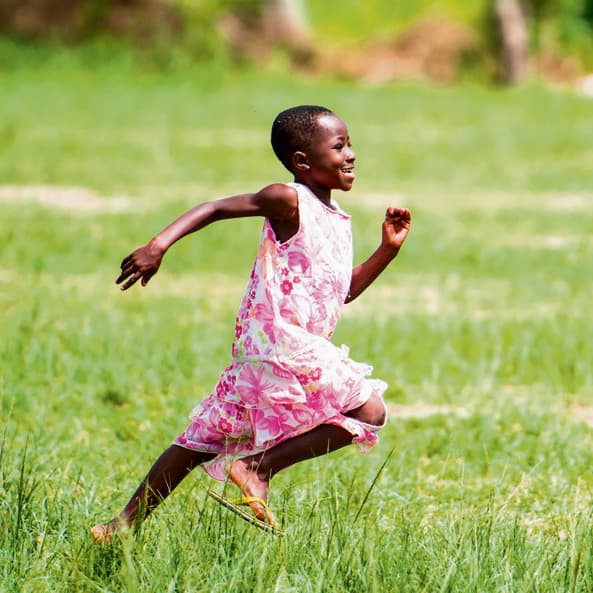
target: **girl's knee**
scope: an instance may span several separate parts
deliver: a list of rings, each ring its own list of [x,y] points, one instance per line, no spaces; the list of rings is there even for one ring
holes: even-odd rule
[[[374,395],[369,398],[365,404],[347,413],[350,416],[367,424],[379,427],[383,426],[385,424],[387,416],[387,410],[383,400],[379,395]]]
[[[368,422],[370,424],[380,427],[384,425],[386,421],[387,417],[387,410],[384,401],[379,396],[375,396],[372,399],[372,405],[370,413],[370,418]]]

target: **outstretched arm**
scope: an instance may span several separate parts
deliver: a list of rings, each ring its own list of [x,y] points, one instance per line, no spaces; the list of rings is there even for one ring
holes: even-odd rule
[[[282,184],[273,184],[256,193],[238,195],[218,200],[205,202],[193,208],[175,220],[145,245],[135,250],[122,261],[120,274],[115,283],[122,284],[121,290],[126,290],[139,280],[144,287],[159,268],[164,254],[176,241],[189,234],[195,232],[216,221],[220,220],[252,216],[262,216],[268,218],[277,225],[298,225],[298,198],[295,188]]]
[[[388,208],[382,227],[382,240],[380,245],[374,253],[363,263],[354,268],[349,292],[345,303],[350,302],[359,296],[381,273],[397,255],[401,246],[405,240],[409,231],[411,222],[411,215],[409,210],[397,208]]]

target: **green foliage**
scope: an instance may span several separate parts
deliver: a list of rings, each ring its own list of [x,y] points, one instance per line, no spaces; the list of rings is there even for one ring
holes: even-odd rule
[[[178,0],[174,3],[181,11],[184,17],[184,29],[182,38],[175,40],[193,61],[208,61],[214,59],[219,59],[227,56],[227,49],[218,29],[218,21],[224,12],[230,8],[233,3],[233,0]]]
[[[593,433],[586,422],[593,386],[590,351],[590,275],[593,228],[591,153],[592,104],[584,98],[534,87],[500,93],[468,86],[448,90],[396,85],[370,87],[201,68],[149,71],[126,55],[90,69],[87,52],[21,53],[7,44],[0,54],[13,65],[0,73],[0,328],[0,574],[3,592],[244,592],[590,591],[593,581],[591,504]],[[192,203],[288,179],[268,146],[268,125],[281,108],[304,101],[329,104],[347,120],[358,157],[355,189],[337,198],[353,216],[357,262],[377,246],[385,206],[400,203],[413,209],[413,231],[397,261],[360,299],[346,307],[334,342],[350,344],[353,358],[368,361],[389,384],[390,419],[375,450],[365,457],[352,448],[291,468],[273,480],[271,502],[288,535],[275,539],[250,527],[205,496],[210,480],[197,472],[147,521],[138,536],[119,538],[112,547],[96,547],[88,538],[88,527],[117,513],[154,459],[185,426],[187,412],[211,389],[228,359],[234,314],[249,273],[261,226],[260,220],[223,221],[174,246],[148,287],[121,294],[114,283],[120,259]]]
[[[532,21],[533,41],[535,51],[542,53],[550,52],[555,53],[568,53],[581,59],[585,67],[593,67],[593,2],[589,0],[541,0],[530,3],[533,17]]]
[[[225,11],[231,11],[250,22],[256,21],[261,15],[265,2],[249,0],[169,0],[170,12],[179,18],[180,26],[171,28],[171,23],[158,21],[158,13],[151,13],[151,2],[137,4],[138,17],[128,19],[129,28],[128,35],[110,28],[108,15],[120,3],[115,0],[89,0],[80,4],[76,19],[69,25],[47,23],[47,36],[37,35],[40,51],[45,51],[44,44],[56,37],[85,45],[111,47],[111,53],[135,48],[134,57],[150,68],[169,69],[195,63],[227,64],[231,61],[229,49],[220,31],[219,22]],[[361,2],[353,0],[310,2],[305,3],[315,48],[339,47],[364,48],[370,41],[392,39],[408,27],[424,19],[444,19],[454,23],[460,23],[475,31],[479,40],[477,53],[470,63],[462,64],[465,72],[475,78],[490,79],[493,68],[491,64],[496,58],[494,43],[497,34],[490,0],[447,0],[443,2],[428,0],[416,1],[368,0]],[[586,69],[593,67],[593,0],[532,0],[523,3],[528,16],[532,50],[535,54],[576,57]],[[46,13],[44,18],[62,18],[64,9]],[[10,34],[12,24],[1,24],[5,33]],[[130,4],[123,1],[122,5],[131,11]],[[128,45],[122,47],[122,37]]]

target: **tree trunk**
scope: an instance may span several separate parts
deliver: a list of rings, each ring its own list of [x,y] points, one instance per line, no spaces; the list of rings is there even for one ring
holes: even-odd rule
[[[503,81],[508,84],[515,85],[522,81],[527,72],[527,29],[524,15],[518,0],[494,0],[494,14],[498,24],[500,39],[500,70]]]
[[[279,43],[287,45],[290,49],[302,50],[309,47],[310,43],[310,33],[307,21],[305,15],[305,5],[304,0],[265,0],[264,4],[263,21],[267,37],[274,43]]]

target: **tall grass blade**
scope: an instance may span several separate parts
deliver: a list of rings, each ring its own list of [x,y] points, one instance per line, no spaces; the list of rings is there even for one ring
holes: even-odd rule
[[[373,489],[381,475],[381,474],[395,451],[395,447],[391,449],[391,450],[377,472],[361,503],[361,504],[354,518],[353,522],[356,522],[364,507]]]

